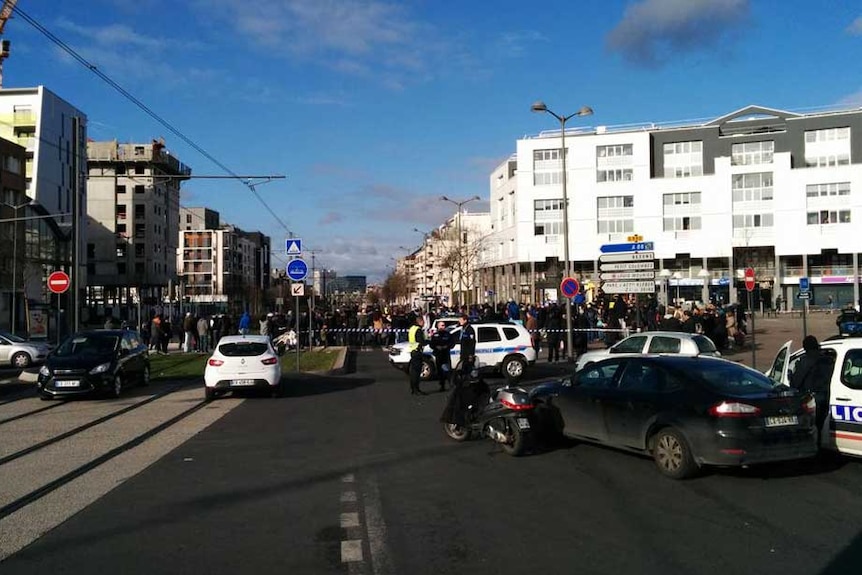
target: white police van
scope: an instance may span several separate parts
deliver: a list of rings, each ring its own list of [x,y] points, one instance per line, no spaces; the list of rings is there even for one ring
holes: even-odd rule
[[[837,336],[821,342],[821,351],[834,360],[829,386],[829,413],[820,434],[821,440],[821,447],[837,451],[843,454],[862,457],[862,337],[845,337]],[[780,349],[766,374],[776,382],[789,385],[790,376],[797,361],[802,357],[804,350],[790,351],[792,341],[788,341]]]
[[[535,364],[536,356],[528,330],[523,325],[505,322],[481,323],[471,324],[476,334],[476,367],[481,371],[501,372],[510,382],[517,382],[523,377],[527,366]],[[389,361],[392,366],[407,372],[409,365],[410,355],[408,342],[399,342],[389,348]],[[423,381],[436,377],[437,367],[430,345],[423,348],[423,364],[420,376]],[[453,367],[458,363],[460,355],[460,345],[456,344],[451,353]],[[460,333],[460,324],[448,328],[457,340]]]

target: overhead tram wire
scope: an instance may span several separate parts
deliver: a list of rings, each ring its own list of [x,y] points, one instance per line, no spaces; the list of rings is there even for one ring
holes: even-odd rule
[[[124,88],[109,76],[82,56],[70,46],[21,9],[16,5],[12,11],[83,66],[88,69],[112,88],[177,137],[229,175],[243,183],[287,233],[294,234],[287,225],[269,205],[257,191],[252,183],[240,176],[169,122],[163,118],[143,102]]]

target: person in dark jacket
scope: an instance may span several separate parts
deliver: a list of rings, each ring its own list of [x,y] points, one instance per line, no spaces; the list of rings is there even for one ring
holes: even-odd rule
[[[810,393],[815,397],[817,407],[816,418],[818,434],[821,430],[829,409],[829,385],[834,365],[834,359],[823,353],[818,341],[813,335],[807,335],[803,340],[803,347],[805,351],[801,358],[796,362],[790,378],[790,386],[803,392]]]
[[[558,304],[552,304],[547,314],[547,319],[545,326],[547,335],[548,355],[548,362],[560,361],[560,348],[562,325],[562,314]]]
[[[455,338],[450,332],[446,330],[446,323],[441,321],[437,325],[437,329],[430,339],[430,344],[435,360],[440,390],[444,391],[451,372],[451,351],[456,342]]]
[[[469,374],[475,365],[476,341],[476,337],[475,330],[469,322],[469,316],[466,314],[462,314],[459,319],[459,323],[461,329],[458,341],[460,345],[460,361],[462,374]]]

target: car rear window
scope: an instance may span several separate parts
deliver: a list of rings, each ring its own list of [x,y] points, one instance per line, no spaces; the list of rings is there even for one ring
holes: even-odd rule
[[[694,377],[705,383],[708,388],[719,393],[732,396],[741,396],[756,395],[774,390],[774,382],[762,373],[728,362],[716,361],[707,363],[696,363],[687,367],[689,377]]]
[[[709,338],[702,336],[693,336],[692,338],[701,354],[714,353],[718,350],[717,349],[714,344]]]
[[[261,355],[267,352],[269,346],[265,343],[259,342],[233,342],[220,345],[218,349],[221,354],[228,357],[252,357]]]
[[[680,353],[681,345],[680,339],[676,337],[664,336],[655,336],[650,340],[649,351],[651,353]]]

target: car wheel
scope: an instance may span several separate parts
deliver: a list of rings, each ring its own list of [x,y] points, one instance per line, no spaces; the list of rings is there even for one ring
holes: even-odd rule
[[[11,358],[11,364],[16,368],[24,369],[30,366],[32,362],[32,360],[29,354],[25,352],[16,352]]]
[[[121,376],[118,373],[114,378],[112,387],[110,391],[113,398],[118,398],[121,396],[123,385]]]
[[[434,375],[435,371],[435,367],[434,363],[431,359],[427,358],[422,358],[422,364],[420,374],[420,381],[427,381],[431,379]]]
[[[205,400],[209,402],[213,400],[217,397],[215,389],[209,387],[205,387]]]
[[[141,386],[148,386],[150,383],[150,368],[149,366],[145,366],[143,372],[141,376]]]
[[[507,380],[514,382],[520,380],[523,376],[527,365],[523,359],[516,357],[511,357],[504,360],[502,367],[502,371]]]
[[[653,456],[657,467],[662,474],[673,479],[684,479],[692,476],[697,472],[698,467],[692,455],[691,449],[681,433],[671,428],[663,428],[655,435],[653,445]]]
[[[41,401],[49,401],[53,399],[53,398],[50,394],[42,392],[40,392],[39,396]]]
[[[450,423],[446,423],[444,426],[444,430],[449,437],[456,441],[461,442],[466,441],[470,436],[470,431],[468,427]]]

